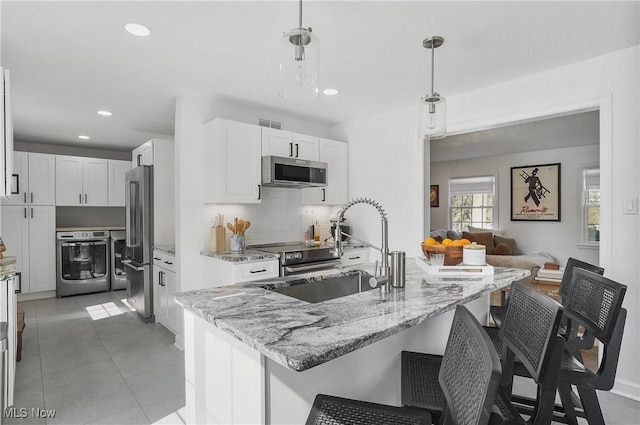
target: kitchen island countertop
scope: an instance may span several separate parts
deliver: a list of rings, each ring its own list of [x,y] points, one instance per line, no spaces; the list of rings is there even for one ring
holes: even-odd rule
[[[292,281],[300,281],[302,277],[274,278],[256,282],[241,283],[215,288],[174,294],[175,300],[182,306],[204,320],[290,370],[303,371],[354,351],[453,309],[459,304],[470,302],[529,275],[529,270],[496,268],[494,276],[476,277],[435,276],[426,274],[410,257],[407,261],[405,288],[392,290],[388,292],[376,289],[315,304],[305,302],[265,289],[292,285]],[[344,273],[350,269],[339,271],[310,273],[306,280],[317,280],[324,275]]]

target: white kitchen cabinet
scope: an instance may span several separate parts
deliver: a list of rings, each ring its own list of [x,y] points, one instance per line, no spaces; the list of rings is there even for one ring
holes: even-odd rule
[[[118,206],[125,207],[125,176],[127,171],[131,169],[131,162],[127,161],[112,160],[108,160],[108,206]]]
[[[146,165],[150,166],[154,165],[154,145],[153,141],[156,139],[153,139],[136,148],[132,152],[132,168],[142,165]]]
[[[1,206],[1,216],[2,236],[7,250],[5,254],[9,256],[16,256],[16,270],[21,273],[21,288],[23,293],[56,290],[56,275],[55,212],[55,206]]]
[[[56,155],[56,176],[55,180],[56,190],[56,205],[63,206],[108,206],[108,164],[106,159],[80,157]]]
[[[4,394],[0,395],[4,398],[4,406],[12,406],[14,402],[15,374],[16,364],[17,334],[17,297],[15,292],[16,286],[16,276],[12,276],[0,281],[0,322],[7,322],[7,350],[5,360],[6,370],[6,376],[4,376]]]
[[[0,196],[6,196],[10,194],[11,190],[11,185],[14,144],[12,110],[10,98],[10,71],[0,67]]]
[[[319,161],[328,163],[327,178],[327,186],[320,188],[308,188],[302,189],[302,204],[307,205],[340,205],[345,204],[348,200],[348,145],[343,142],[320,138]]]
[[[10,184],[11,188],[11,195],[7,198],[2,200],[3,205],[55,205],[55,155],[45,154],[21,152],[13,152],[13,171]]]
[[[153,294],[154,302],[154,314],[157,322],[161,323],[176,335],[176,341],[181,341],[182,327],[181,323],[182,311],[180,306],[173,301],[173,294],[177,293],[175,266],[175,257],[162,251],[154,250],[153,256],[154,260],[154,290]]]
[[[233,262],[207,256],[203,256],[203,281],[206,288],[213,287],[224,286],[236,283],[252,281],[275,277],[279,277],[279,264],[278,259],[273,259],[252,261]]]
[[[340,259],[341,266],[345,267],[360,264],[364,264],[369,262],[369,248],[357,248],[355,249],[344,249],[343,255]]]
[[[261,130],[259,126],[217,118],[205,124],[204,132],[205,136],[205,146],[203,159],[206,175],[204,203],[248,204],[261,202]]]
[[[278,129],[263,127],[261,131],[262,156],[274,156],[295,158],[314,161],[318,161],[319,155],[319,139],[318,137],[301,134]]]

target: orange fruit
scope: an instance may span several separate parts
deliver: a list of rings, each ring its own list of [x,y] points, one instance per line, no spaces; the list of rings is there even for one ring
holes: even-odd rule
[[[450,244],[450,246],[462,246],[462,240],[453,240]]]
[[[443,238],[442,245],[449,246],[452,242],[452,240],[448,238],[445,238],[444,240]]]
[[[468,239],[464,238],[462,239],[461,240],[463,246],[466,245],[471,244],[471,243]]]
[[[436,245],[438,242],[433,238],[430,237],[424,240],[424,244],[429,245]]]

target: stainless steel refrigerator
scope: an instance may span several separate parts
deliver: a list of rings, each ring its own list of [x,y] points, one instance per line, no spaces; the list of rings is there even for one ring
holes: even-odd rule
[[[139,166],[126,173],[125,186],[126,208],[126,250],[122,262],[126,269],[126,293],[129,304],[148,322],[154,321],[153,303],[152,260],[153,238],[153,180],[152,166]]]

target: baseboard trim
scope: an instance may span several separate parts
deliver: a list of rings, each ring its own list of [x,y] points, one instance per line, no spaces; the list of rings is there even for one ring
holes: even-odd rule
[[[640,401],[640,386],[639,384],[623,380],[617,379],[615,382],[614,388],[611,391],[611,393],[627,398],[637,401]]]
[[[26,301],[37,300],[47,298],[52,298],[56,297],[56,290],[51,290],[49,291],[44,291],[32,293],[21,293],[17,294],[17,302]]]

